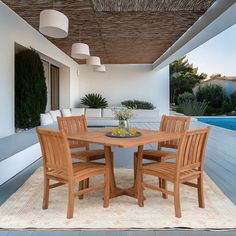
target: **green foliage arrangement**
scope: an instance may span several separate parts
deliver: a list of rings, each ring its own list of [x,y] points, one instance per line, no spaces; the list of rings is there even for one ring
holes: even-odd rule
[[[16,128],[22,129],[31,128],[39,125],[40,119],[40,113],[43,113],[45,111],[47,100],[47,90],[42,62],[37,52],[32,49],[28,49],[18,53],[15,58],[15,124]]]
[[[103,95],[96,93],[88,93],[90,94],[86,94],[81,100],[81,104],[82,104],[89,107],[90,108],[106,108],[108,105],[108,103],[104,97],[101,96]]]
[[[226,114],[227,112],[227,115],[236,115],[236,92],[235,92],[233,93],[232,93],[230,97],[226,97],[223,104],[224,110]]]
[[[235,93],[231,94],[230,98],[231,110],[232,111],[236,111],[236,92],[233,92]]]
[[[223,104],[224,98],[224,94],[223,87],[219,85],[213,84],[208,84],[210,85],[199,86],[199,87],[196,93],[196,97],[198,102],[202,102],[204,101],[208,102],[208,105],[213,108],[221,108]]]
[[[204,101],[204,102],[191,101],[187,101],[182,103],[178,106],[177,112],[183,113],[184,115],[193,116],[201,116],[205,115],[206,110],[208,106],[208,103]]]
[[[195,95],[193,93],[185,92],[184,93],[179,95],[178,98],[178,104],[181,104],[185,102],[191,101],[195,101],[196,99]]]
[[[188,92],[192,93],[192,89],[202,80],[206,78],[206,74],[197,74],[198,68],[194,68],[192,64],[189,64],[188,59],[187,61],[186,57],[181,57],[183,58],[178,59],[171,64],[170,65],[170,101],[175,104],[177,103],[177,99],[179,95],[179,94],[183,94],[184,92]]]
[[[140,109],[151,110],[155,109],[155,107],[152,103],[144,101],[136,100],[128,100],[121,102],[122,105],[129,108],[136,109]]]

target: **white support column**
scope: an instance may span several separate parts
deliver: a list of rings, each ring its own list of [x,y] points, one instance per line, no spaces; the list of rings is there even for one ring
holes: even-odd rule
[[[159,85],[161,86],[161,90],[159,87],[158,91],[162,91],[161,92],[158,97],[159,97],[160,101],[157,102],[160,104],[161,104],[161,109],[159,110],[160,112],[160,117],[164,114],[169,114],[170,106],[170,101],[169,96],[170,98],[169,87],[169,81],[170,77],[169,72],[169,65],[168,65],[163,68],[157,71],[157,79],[159,79],[163,82]]]

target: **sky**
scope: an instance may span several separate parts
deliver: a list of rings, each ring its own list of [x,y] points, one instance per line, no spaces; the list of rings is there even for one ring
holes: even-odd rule
[[[205,73],[209,76],[213,74],[219,74],[227,76],[236,76],[236,25],[234,25],[229,28],[223,32],[208,41],[194,50],[187,54],[187,58],[189,59],[189,63],[193,64],[195,68],[198,67],[198,73]]]

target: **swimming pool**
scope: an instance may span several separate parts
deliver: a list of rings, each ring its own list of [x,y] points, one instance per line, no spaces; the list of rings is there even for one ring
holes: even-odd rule
[[[198,120],[198,121],[209,124],[232,130],[235,130],[236,132],[236,117],[231,117],[233,118],[229,117],[226,118],[222,117],[200,117],[196,119]]]

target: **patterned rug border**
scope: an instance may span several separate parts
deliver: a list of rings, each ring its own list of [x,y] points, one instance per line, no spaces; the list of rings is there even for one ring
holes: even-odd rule
[[[229,232],[236,231],[236,225],[235,223],[235,227],[229,228],[216,228],[212,227],[208,228],[203,228],[181,227],[163,227],[159,228],[155,227],[153,228],[129,227],[131,228],[123,227],[116,228],[112,227],[101,228],[92,227],[94,228],[78,227],[63,228],[53,227],[42,228],[38,227],[0,227],[0,231],[5,230],[15,230],[13,231],[22,230],[28,230],[28,231],[32,230],[39,231],[39,230],[44,231],[49,230],[70,231],[77,231],[75,230],[84,231],[110,231],[108,230],[116,231],[120,231],[124,230],[129,231],[187,231],[194,231],[199,232],[203,231],[220,232]],[[0,211],[2,206],[8,203],[16,192],[20,191],[31,179],[36,173],[42,171],[42,167],[37,168],[32,174],[7,200],[1,205],[0,206]],[[212,178],[205,173],[205,177],[209,179],[215,186],[220,193],[225,197],[224,201],[228,200],[229,201],[234,205],[235,205],[225,194],[217,185]]]

